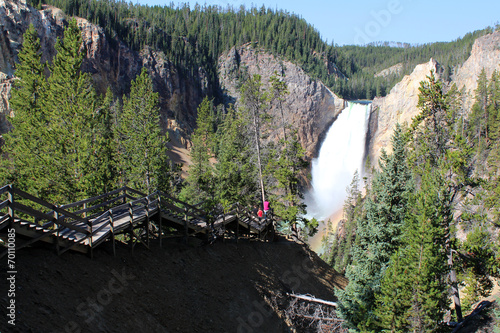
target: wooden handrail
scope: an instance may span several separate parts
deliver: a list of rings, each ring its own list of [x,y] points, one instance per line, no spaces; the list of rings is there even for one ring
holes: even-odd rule
[[[71,208],[83,205],[83,204],[99,200],[108,196],[110,196],[119,193],[125,189],[125,187],[124,187],[117,189],[91,198],[90,198],[79,201],[59,206],[64,209],[68,208]]]
[[[139,198],[131,202],[129,202],[133,205],[137,205],[143,203],[144,201],[146,205],[147,204],[147,200],[146,197],[142,197],[144,198]]]
[[[39,211],[35,209],[25,205],[18,202],[13,202],[9,205],[13,210],[27,214],[36,218],[49,221],[53,219],[53,216]]]
[[[132,200],[137,200],[138,198],[131,195],[125,192],[125,195],[124,193],[125,198]]]
[[[124,203],[117,206],[112,207],[114,211],[121,209],[128,208],[128,202],[126,203]]]
[[[86,223],[86,220],[74,214],[54,205],[36,197],[13,186],[11,192],[40,205],[58,212],[59,213],[77,221],[81,222]],[[42,214],[46,215],[45,213]]]
[[[58,207],[57,208],[53,210],[56,211],[61,214],[61,217],[64,216],[64,218],[69,218],[83,224],[88,224],[88,220],[87,218],[83,218],[79,216],[65,210]]]
[[[92,211],[96,209],[104,207],[117,201],[124,198],[125,196],[126,195],[121,195],[112,199],[96,205],[79,210],[74,212],[74,214],[78,214],[85,213]]]
[[[42,225],[42,228],[47,229],[51,227],[51,226],[55,224],[55,222],[53,221],[49,221],[51,222],[48,222]]]
[[[13,210],[22,212],[34,217],[49,221],[53,220],[53,216],[36,210],[28,206],[21,204],[17,202],[14,202],[10,205]],[[70,229],[80,232],[88,235],[89,231],[76,225],[65,222],[61,219],[54,223],[56,223]]]
[[[116,215],[115,211],[113,214],[114,214],[113,217],[114,220],[117,220],[122,217],[129,214],[128,210],[126,211],[123,212],[123,213]],[[113,210],[115,210],[114,207]]]
[[[38,198],[32,195],[17,188],[13,187],[12,186],[11,193],[12,193],[20,196],[33,202],[50,209],[54,209],[55,205],[47,202],[47,201]]]
[[[124,186],[123,189],[128,192],[128,191],[136,194],[142,196],[140,197],[144,197],[148,195],[144,193],[137,190],[131,188],[127,186]]]
[[[11,187],[11,185],[6,185],[0,188],[0,195],[4,194],[4,193],[9,191]]]
[[[109,210],[105,212],[98,217],[96,218],[92,221],[92,225],[94,225],[100,222],[104,219],[108,217],[109,217]]]
[[[7,200],[6,200],[0,203],[0,210],[3,209],[9,205],[9,201]]]

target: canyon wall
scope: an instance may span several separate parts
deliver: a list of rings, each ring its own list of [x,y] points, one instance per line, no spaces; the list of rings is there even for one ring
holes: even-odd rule
[[[283,111],[286,124],[298,130],[298,137],[301,144],[306,150],[308,158],[314,157],[319,149],[324,135],[344,106],[344,100],[335,95],[320,81],[312,79],[299,67],[290,62],[272,55],[250,45],[245,45],[241,47],[233,48],[228,52],[220,56],[218,70],[221,88],[226,96],[227,102],[237,102],[239,97],[238,86],[241,75],[261,75],[261,80],[265,89],[270,90],[269,81],[276,72],[283,76],[290,92],[285,97],[283,104]],[[275,128],[271,135],[271,139],[277,139],[281,132],[281,113],[275,105],[271,110]]]
[[[369,126],[369,134],[367,140],[367,157],[375,166],[383,148],[389,153],[392,149],[391,144],[391,139],[395,125],[398,123],[402,124],[406,123],[411,124],[412,118],[416,116],[420,111],[417,107],[420,82],[426,80],[431,70],[439,74],[439,65],[433,58],[427,63],[418,65],[410,75],[406,75],[402,80],[393,87],[388,95],[382,98],[378,97],[373,100]]]
[[[146,66],[153,81],[154,87],[160,96],[161,117],[163,129],[169,132],[173,145],[182,148],[189,148],[189,136],[196,123],[197,108],[204,96],[217,96],[220,88],[210,85],[207,71],[203,68],[198,68],[193,75],[169,61],[163,52],[156,51],[146,46],[139,52],[134,51],[118,39],[107,36],[103,29],[81,18],[76,19],[82,32],[84,49],[87,56],[82,66],[82,70],[92,74],[95,87],[102,94],[109,86],[117,97],[129,91],[131,81],[140,73],[141,67]],[[238,73],[244,68],[251,74],[260,74],[266,83],[275,71],[285,74],[290,93],[283,104],[286,122],[298,130],[298,136],[309,157],[315,154],[322,137],[343,107],[344,101],[336,96],[322,83],[309,77],[301,68],[289,62],[247,45],[233,49],[220,57],[219,64],[220,86],[224,88],[226,101],[236,102],[238,98]],[[0,135],[11,129],[7,117],[13,116],[8,101],[14,77],[17,55],[22,45],[22,36],[30,24],[34,25],[41,41],[44,62],[50,62],[55,53],[54,45],[57,37],[62,38],[64,28],[69,18],[59,9],[45,5],[42,10],[36,10],[20,0],[0,0]],[[331,75],[342,76],[335,65],[330,63]],[[279,119],[277,109],[273,108],[275,119]]]
[[[139,74],[142,67],[146,67],[160,96],[162,126],[164,130],[170,132],[170,136],[177,145],[187,146],[186,138],[195,123],[197,107],[204,95],[213,93],[208,85],[206,72],[202,67],[193,75],[181,75],[179,68],[173,65],[162,52],[154,51],[147,47],[138,53],[116,38],[109,38],[101,28],[81,18],[76,18],[82,32],[84,49],[87,54],[81,70],[92,74],[95,87],[102,94],[109,86],[117,97],[129,91],[131,81]],[[54,46],[57,37],[62,38],[64,28],[69,18],[59,9],[45,5],[41,11],[26,5],[25,1],[13,0],[0,0],[0,135],[11,129],[7,117],[12,116],[8,101],[14,77],[17,55],[22,45],[22,38],[29,25],[33,23],[41,42],[42,62],[50,62],[55,54]]]
[[[431,70],[436,71],[438,78],[441,71],[439,64],[431,58],[428,63],[418,65],[411,74],[406,76],[397,84],[393,87],[388,95],[382,98],[375,98],[372,105],[372,113],[370,117],[369,136],[367,143],[367,155],[373,166],[377,163],[382,148],[389,152],[392,150],[390,141],[394,127],[397,122],[410,124],[413,117],[417,115],[420,111],[417,107],[420,82],[426,80]],[[483,67],[489,80],[494,70],[500,70],[500,30],[479,38],[474,42],[470,56],[465,63],[456,70],[451,82],[447,82],[446,87],[454,84],[465,93],[464,100],[464,108],[470,110],[474,101],[474,93],[477,86],[477,79]]]

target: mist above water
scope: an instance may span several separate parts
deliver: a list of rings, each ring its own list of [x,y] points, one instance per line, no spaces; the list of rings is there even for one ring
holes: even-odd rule
[[[361,176],[365,147],[365,141],[371,104],[363,103],[348,102],[347,106],[340,114],[330,128],[321,147],[318,158],[312,160],[312,188],[306,195],[305,202],[307,206],[308,216],[322,220],[326,219],[342,208],[346,195],[346,189],[350,184],[357,169]]]

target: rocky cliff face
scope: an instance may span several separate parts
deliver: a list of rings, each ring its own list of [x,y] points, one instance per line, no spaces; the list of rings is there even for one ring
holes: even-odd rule
[[[257,74],[261,75],[263,84],[267,85],[271,76],[276,72],[284,74],[289,92],[283,104],[284,116],[286,123],[297,129],[300,142],[307,152],[307,156],[311,158],[316,154],[325,133],[344,106],[344,100],[332,93],[323,83],[312,79],[299,67],[289,62],[264,52],[249,45],[233,49],[219,57],[219,69],[220,85],[227,97],[228,101],[237,102],[239,95],[237,87],[239,78],[244,71],[251,75]],[[281,114],[277,108],[272,108],[271,113],[278,128],[270,137],[275,138],[280,134]]]
[[[459,89],[465,88],[466,96],[466,105],[469,109],[472,106],[474,98],[474,92],[477,87],[477,80],[483,68],[484,68],[488,79],[490,78],[494,70],[500,70],[500,30],[477,39],[473,45],[471,55],[468,59],[456,72],[453,78],[453,81]]]
[[[412,74],[404,77],[390,92],[385,98],[374,98],[370,122],[367,154],[373,165],[377,164],[381,149],[391,150],[390,140],[396,123],[411,123],[411,119],[420,112],[417,108],[419,83],[426,79],[432,69],[439,74],[440,68],[436,61],[432,59],[427,63],[416,66]],[[495,69],[500,70],[500,30],[477,39],[474,44],[469,58],[457,71],[451,83],[455,83],[459,89],[463,88],[466,93],[465,102],[465,108],[471,108],[474,98],[474,92],[477,87],[477,79],[483,67],[489,79]]]
[[[185,133],[190,131],[196,117],[196,109],[204,94],[211,93],[206,73],[201,67],[193,77],[187,77],[179,74],[179,70],[168,61],[162,52],[156,52],[146,48],[139,53],[130,49],[121,41],[107,37],[103,29],[90,23],[86,19],[77,18],[78,24],[82,31],[83,41],[87,56],[82,67],[83,71],[91,73],[98,91],[104,93],[108,85],[117,96],[127,93],[130,83],[140,72],[141,67],[145,66],[149,71],[155,86],[155,90],[159,92],[163,127],[170,135],[174,142],[186,146]],[[34,25],[41,41],[43,56],[42,61],[50,61],[55,54],[54,45],[57,37],[62,38],[64,27],[66,23],[66,16],[57,8],[46,6],[40,12],[26,5],[25,1],[15,0],[0,0],[0,134],[9,130],[10,126],[5,117],[10,114],[8,100],[11,87],[14,77],[14,70],[18,52],[22,44],[22,37],[30,23]]]
[[[372,165],[376,165],[381,153],[382,147],[388,152],[392,151],[390,142],[394,127],[398,123],[411,123],[411,119],[420,112],[417,107],[420,82],[426,79],[432,69],[435,73],[439,73],[439,65],[435,60],[431,59],[428,63],[418,65],[410,75],[406,75],[399,83],[394,86],[386,97],[380,98],[375,98],[372,104],[372,109],[370,119],[368,145],[368,156],[372,162]]]

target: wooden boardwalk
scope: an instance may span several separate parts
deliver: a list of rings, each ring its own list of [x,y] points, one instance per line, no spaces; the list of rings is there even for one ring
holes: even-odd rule
[[[214,209],[211,217],[201,209],[178,200],[160,191],[147,195],[128,187],[124,187],[101,195],[77,202],[59,206],[40,199],[10,185],[0,188],[0,198],[5,198],[0,204],[0,230],[14,228],[18,237],[23,238],[24,242],[16,242],[16,250],[40,241],[55,244],[58,255],[72,249],[92,255],[94,248],[106,242],[111,242],[114,253],[117,239],[123,240],[127,237],[129,242],[140,242],[149,248],[149,239],[159,239],[160,247],[164,238],[172,236],[182,236],[187,241],[188,237],[197,236],[208,238],[215,235],[226,238],[233,237],[238,240],[240,236],[265,238],[275,234],[272,219],[258,219],[238,204],[234,204],[229,210],[223,213]],[[4,251],[0,256],[4,256],[8,251]]]

